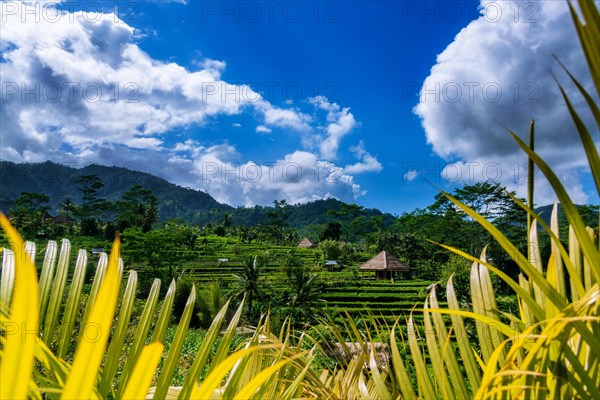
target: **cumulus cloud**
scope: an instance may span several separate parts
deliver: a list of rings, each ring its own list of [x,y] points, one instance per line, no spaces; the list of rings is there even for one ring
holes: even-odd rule
[[[283,128],[290,128],[302,132],[308,132],[312,130],[309,124],[312,120],[310,116],[295,110],[289,109],[284,109],[277,107],[265,102],[260,104],[260,107],[264,115],[264,124],[268,126]]]
[[[318,146],[322,157],[329,160],[337,158],[337,152],[339,148],[341,140],[347,135],[356,127],[357,123],[349,108],[342,108],[336,103],[331,103],[325,96],[318,96],[309,98],[309,102],[319,109],[326,111],[327,124],[323,128],[326,134],[325,137],[319,140]]]
[[[536,120],[536,148],[557,172],[578,203],[588,201],[578,172],[586,167],[585,157],[570,118],[551,74],[555,72],[571,94],[575,93],[551,56],[553,52],[586,86],[591,87],[591,82],[566,3],[561,1],[534,1],[502,2],[482,0],[480,17],[464,28],[438,57],[423,85],[415,112],[421,118],[428,142],[436,154],[451,162],[460,161],[475,165],[474,180],[486,179],[493,172],[497,179],[522,195],[525,194],[526,158],[506,132],[505,126],[526,138],[531,118]],[[553,201],[553,195],[544,181],[540,180],[537,203]],[[573,95],[577,108],[583,104],[582,98]],[[500,166],[500,175],[495,173],[496,166]]]
[[[296,151],[269,163],[239,162],[239,155],[234,146],[222,145],[203,147],[193,141],[187,141],[174,147],[171,157],[166,160],[167,168],[179,168],[184,166],[188,173],[182,176],[186,177],[178,183],[186,186],[201,187],[221,202],[238,206],[251,206],[257,204],[269,204],[275,199],[286,198],[289,203],[307,202],[328,197],[335,197],[346,201],[365,194],[355,182],[353,177],[332,163],[320,161],[316,154],[304,151]],[[180,157],[185,152],[189,157]]]
[[[118,144],[141,149],[160,149],[163,142],[162,135],[173,129],[194,124],[202,125],[212,116],[236,114],[250,104],[243,98],[239,101],[222,101],[215,89],[226,84],[220,78],[225,63],[213,60],[205,60],[203,70],[189,71],[174,63],[166,63],[152,59],[133,42],[134,29],[118,19],[114,14],[57,11],[61,17],[54,23],[42,17],[38,22],[21,23],[19,13],[7,15],[1,36],[3,52],[2,67],[2,131],[11,133],[3,138],[3,151],[25,155],[24,151],[48,156],[48,149],[60,149],[60,143],[66,143],[82,151],[99,144]]]
[[[382,165],[376,158],[366,151],[365,146],[363,141],[361,140],[358,145],[350,148],[350,151],[354,154],[357,159],[362,160],[352,165],[347,165],[344,169],[345,172],[349,174],[358,174],[366,172],[378,172],[382,170]]]
[[[222,78],[227,66],[225,61],[206,58],[196,63],[193,69],[152,58],[135,42],[140,33],[112,13],[96,13],[62,10],[54,2],[43,5],[52,19],[24,15],[25,7],[21,2],[10,2],[10,12],[3,12],[2,34],[0,38],[1,91],[0,128],[2,135],[0,158],[20,162],[40,162],[48,159],[71,165],[84,165],[91,162],[136,167],[183,185],[208,191],[219,200],[235,205],[270,204],[274,198],[287,198],[290,203],[332,196],[351,201],[364,193],[344,168],[320,160],[334,158],[341,139],[357,125],[350,111],[322,97],[314,102],[327,113],[325,125],[296,107],[282,108],[270,103],[247,85],[232,85]],[[269,133],[276,128],[294,132],[304,137],[319,137],[318,130],[324,127],[325,136],[316,141],[319,151],[291,150],[271,164],[259,165],[245,159],[225,137],[220,145],[205,146],[199,133],[192,138],[186,136],[187,128],[201,128],[217,119],[243,113],[253,115],[257,121],[256,133]],[[367,165],[371,156],[362,148],[359,158]],[[256,179],[243,175],[253,170],[260,176]],[[239,122],[229,122],[241,132],[245,129]],[[290,175],[295,168],[301,173],[295,177]]]

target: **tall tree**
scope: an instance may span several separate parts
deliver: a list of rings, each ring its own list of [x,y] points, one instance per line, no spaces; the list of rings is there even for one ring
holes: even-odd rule
[[[128,227],[140,227],[144,233],[152,229],[153,224],[158,221],[158,201],[155,195],[149,190],[138,184],[130,187],[127,191],[122,194],[116,204],[119,213],[117,217],[117,227],[122,231]]]
[[[89,175],[83,175],[76,179],[76,183],[80,184],[80,189],[79,189],[82,194],[83,204],[88,206],[96,203],[99,201],[98,196],[98,191],[105,185],[98,176],[94,174]]]
[[[63,214],[67,217],[69,217],[74,213],[76,212],[77,208],[76,204],[69,198],[67,198],[60,204],[60,208],[59,212]]]
[[[365,211],[363,206],[359,206],[355,204],[347,204],[343,203],[339,210],[331,209],[327,211],[327,214],[332,216],[338,219],[342,225],[342,229],[341,236],[347,240],[351,240],[357,233],[355,228],[361,225],[362,220],[361,217],[364,217]]]
[[[336,222],[329,222],[326,226],[323,232],[321,233],[320,238],[321,241],[326,240],[332,240],[336,241],[340,240],[342,231],[342,227],[340,223]]]
[[[105,185],[97,175],[91,175],[81,175],[76,181],[80,186],[79,190],[82,194],[82,204],[77,210],[78,217],[80,218],[80,230],[83,235],[92,236],[97,236],[101,234],[101,230],[99,224],[99,218],[110,209],[109,202],[99,197],[99,191]]]
[[[285,231],[287,227],[287,220],[289,215],[287,210],[289,206],[286,199],[279,200],[281,201],[275,200],[273,201],[274,206],[273,210],[266,212],[269,220],[269,226],[271,230],[271,234],[273,238],[277,244],[283,244],[285,237]]]
[[[49,196],[40,193],[28,192],[21,192],[20,197],[15,199],[13,208],[10,213],[10,217],[17,228],[21,229],[26,236],[36,236],[43,231],[42,227],[48,218],[49,204]]]
[[[253,320],[257,318],[259,314],[255,308],[255,302],[262,297],[263,290],[260,279],[260,275],[262,267],[260,260],[256,256],[253,258],[247,258],[243,263],[243,268],[239,273],[234,275],[235,283],[233,291],[236,296],[244,295],[246,297],[247,315]]]

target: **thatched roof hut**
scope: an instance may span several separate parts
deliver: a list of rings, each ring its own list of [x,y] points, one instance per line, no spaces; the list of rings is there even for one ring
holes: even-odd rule
[[[308,238],[306,237],[302,239],[302,241],[296,246],[299,248],[314,248],[318,246],[312,241]]]
[[[363,272],[369,272],[373,271],[376,279],[391,279],[392,281],[397,277],[407,278],[411,276],[411,267],[403,263],[393,256],[384,250],[382,251],[359,267],[359,270]]]

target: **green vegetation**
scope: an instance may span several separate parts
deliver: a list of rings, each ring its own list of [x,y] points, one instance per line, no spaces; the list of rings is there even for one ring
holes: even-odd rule
[[[480,398],[600,398],[600,255],[598,206],[576,207],[555,174],[531,147],[535,129],[532,123],[530,145],[510,133],[552,185],[564,212],[555,203],[548,223],[533,208],[534,188],[531,184],[527,203],[489,182],[465,187],[450,194],[442,192],[431,207],[401,216],[389,230],[378,217],[367,217],[359,206],[346,206],[329,213],[339,217],[339,230],[326,224],[320,249],[295,249],[288,241],[290,206],[277,201],[266,223],[250,233],[225,214],[218,224],[191,226],[171,220],[159,228],[150,225],[156,204],[150,192],[134,186],[120,198],[119,217],[108,221],[98,178],[90,174],[81,179],[82,204],[64,203],[63,211],[79,216],[71,231],[77,240],[101,240],[111,222],[131,223],[114,242],[95,255],[82,250],[73,255],[71,241],[49,241],[38,254],[36,242],[24,242],[10,222],[39,239],[46,236],[48,196],[24,191],[8,218],[0,214],[4,243],[0,289],[1,381],[0,398],[143,398],[149,394],[157,398],[323,398],[339,399],[370,398]],[[593,2],[579,2],[583,24],[573,8],[572,15],[598,94],[600,90],[600,16]],[[394,282],[363,279],[356,268],[383,247],[417,268],[418,279]],[[589,132],[562,92],[582,142],[596,188],[600,194],[600,157]],[[600,111],[590,95],[572,78],[600,128]],[[327,271],[322,262],[334,256],[344,261],[342,271]],[[92,278],[86,277],[89,265],[95,265]]]

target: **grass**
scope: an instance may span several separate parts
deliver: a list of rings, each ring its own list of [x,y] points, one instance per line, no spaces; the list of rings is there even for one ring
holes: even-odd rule
[[[347,313],[324,317],[301,333],[294,330],[287,319],[276,332],[271,331],[270,315],[265,313],[247,337],[236,335],[244,302],[233,312],[227,304],[219,311],[208,331],[199,334],[188,329],[197,290],[193,286],[178,324],[170,326],[176,283],[171,281],[163,297],[160,293],[161,282],[155,279],[147,298],[136,300],[138,277],[134,270],[125,275],[118,238],[110,252],[99,257],[89,294],[82,294],[85,252],[76,255],[81,262],[72,271],[70,242],[63,241],[60,249],[50,244],[38,278],[32,255],[36,253],[35,243],[24,242],[2,214],[0,220],[12,250],[4,249],[0,287],[1,381],[0,398],[132,398],[178,396],[182,398],[273,398],[386,399],[449,398],[506,399],[557,398],[600,399],[600,250],[598,227],[586,227],[559,179],[539,155],[511,131],[516,142],[551,183],[568,221],[568,243],[561,243],[556,205],[548,227],[533,210],[533,186],[530,185],[529,204],[518,203],[529,214],[528,242],[535,247],[538,243],[538,222],[551,239],[551,255],[547,261],[521,252],[493,224],[448,194],[442,193],[460,210],[482,225],[519,266],[521,273],[516,281],[488,262],[485,249],[480,255],[471,255],[447,246],[441,246],[470,261],[470,308],[461,305],[451,276],[445,287],[445,302],[438,296],[440,287],[432,286],[421,306],[400,317],[390,309],[390,319],[370,315],[354,316]],[[594,2],[581,1],[578,14],[572,7],[572,16],[596,90],[600,95],[600,15]],[[565,95],[565,102],[582,143],[596,187],[600,194],[600,157],[589,132]],[[506,283],[517,296],[518,311],[504,312],[492,285],[491,273]],[[600,129],[600,110],[590,94],[571,76],[594,118]],[[391,363],[382,363],[374,344],[386,350]],[[356,286],[362,289],[384,288],[386,284],[379,282]],[[344,354],[328,365],[328,356],[337,348]],[[131,312],[139,300],[142,312],[136,315]],[[415,291],[423,282],[413,282]]]

